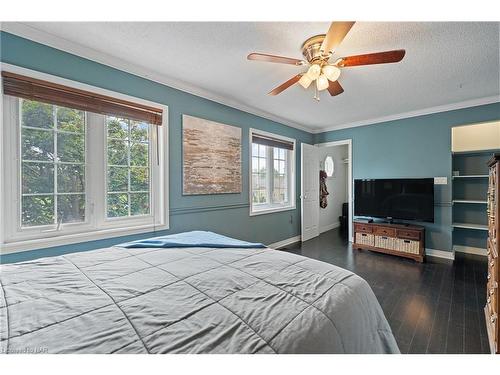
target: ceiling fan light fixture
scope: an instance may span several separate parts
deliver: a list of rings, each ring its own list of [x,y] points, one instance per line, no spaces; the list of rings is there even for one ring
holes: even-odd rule
[[[321,91],[326,89],[329,87],[329,83],[327,77],[323,74],[321,74],[317,79],[316,83],[317,87],[318,90]]]
[[[351,67],[393,63],[399,62],[404,58],[406,51],[402,49],[348,56],[337,58],[334,62],[330,62],[333,54],[356,22],[332,22],[327,33],[315,35],[304,41],[301,48],[305,60],[262,53],[251,53],[247,56],[247,60],[252,60],[300,66],[305,66],[302,71],[268,93],[274,97],[298,82],[305,89],[312,85],[315,93],[314,99],[319,100],[319,91],[327,90],[332,97],[342,94],[344,90],[338,81],[342,69]]]
[[[300,78],[299,83],[304,89],[307,89],[310,85],[312,82],[312,81],[307,74],[305,74]]]
[[[326,77],[327,79],[333,82],[337,80],[339,78],[341,71],[337,66],[331,65],[326,65],[322,67],[322,72]]]
[[[321,72],[321,67],[317,64],[312,64],[309,68],[306,74],[311,81],[315,80],[320,76]]]

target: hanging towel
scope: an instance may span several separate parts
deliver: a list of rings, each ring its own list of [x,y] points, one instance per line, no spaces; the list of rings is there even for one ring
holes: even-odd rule
[[[320,173],[320,207],[322,208],[326,208],[328,203],[327,202],[327,195],[329,195],[326,184],[327,175],[325,171],[321,170]]]

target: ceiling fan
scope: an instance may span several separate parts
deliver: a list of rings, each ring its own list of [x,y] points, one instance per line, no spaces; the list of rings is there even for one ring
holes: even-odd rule
[[[285,57],[267,54],[257,53],[250,53],[247,57],[248,60],[252,60],[276,63],[288,64],[308,67],[307,71],[298,74],[269,92],[269,95],[277,95],[298,82],[304,89],[308,89],[312,82],[316,81],[314,98],[319,101],[319,92],[326,89],[333,96],[339,95],[344,91],[338,80],[340,76],[342,68],[357,66],[398,62],[402,60],[405,54],[405,50],[397,50],[343,57],[337,59],[332,63],[330,60],[337,47],[338,47],[352,27],[355,22],[332,22],[327,34],[322,34],[310,37],[301,45],[302,53],[306,60]]]

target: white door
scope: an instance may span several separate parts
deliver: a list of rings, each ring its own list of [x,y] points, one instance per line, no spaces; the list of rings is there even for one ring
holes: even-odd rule
[[[302,235],[302,241],[306,241],[319,235],[319,154],[318,147],[303,143],[301,145],[301,213]]]

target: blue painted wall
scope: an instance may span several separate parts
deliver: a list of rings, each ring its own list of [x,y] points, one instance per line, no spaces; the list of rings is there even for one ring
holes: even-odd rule
[[[435,224],[423,224],[426,228],[426,247],[439,250],[452,251],[452,233],[451,229],[452,217],[451,201],[452,197],[451,182],[452,163],[451,150],[451,127],[471,123],[500,119],[500,103],[492,104],[404,119],[316,134],[314,141],[318,143],[347,139],[352,139],[353,164],[353,178],[360,178],[435,177],[445,175],[448,179],[448,185],[436,185],[435,194]]]
[[[198,229],[209,230],[247,240],[271,243],[295,236],[300,233],[300,207],[292,211],[249,217],[248,165],[248,128],[260,129],[296,139],[299,146],[296,155],[297,186],[300,186],[300,142],[312,143],[314,135],[236,109],[213,102],[134,75],[4,32],[0,32],[0,61],[7,63],[69,79],[167,105],[169,109],[170,227],[169,233]],[[240,127],[242,128],[242,170],[243,190],[241,194],[232,194],[201,196],[182,196],[182,129],[181,122],[182,114],[187,114]],[[83,251],[120,243],[131,239],[130,237],[118,238],[6,255],[1,257],[0,262],[5,263],[31,259],[38,257],[57,255],[73,251]],[[131,237],[147,237],[152,234]]]

